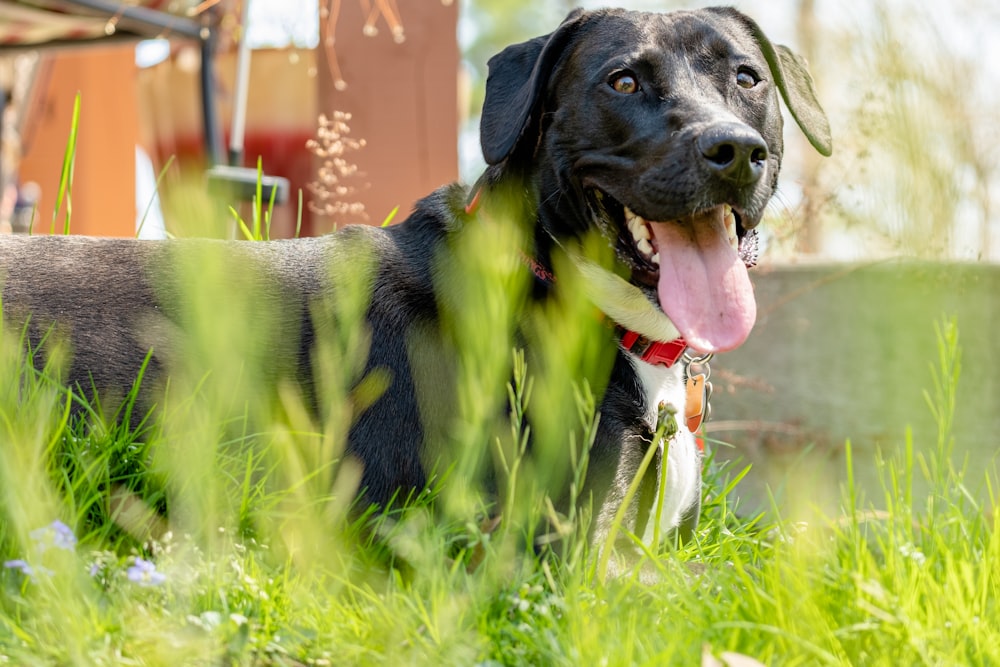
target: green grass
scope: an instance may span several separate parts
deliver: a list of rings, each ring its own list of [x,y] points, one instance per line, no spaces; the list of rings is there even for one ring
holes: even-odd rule
[[[70,222],[72,214],[72,189],[74,170],[76,149],[81,103],[81,97],[79,93],[75,96],[71,122],[71,127],[60,175],[59,187],[50,228],[50,235],[55,233],[57,217],[62,207],[64,199],[66,204],[62,234],[69,234]]]
[[[381,391],[388,377],[363,372],[369,336],[360,322],[368,296],[364,282],[316,306],[318,315],[347,325],[324,330],[316,357],[318,411],[310,411],[297,386],[267,387],[265,368],[280,351],[269,303],[249,281],[233,287],[232,272],[210,255],[191,257],[177,269],[190,280],[180,307],[189,332],[169,357],[171,376],[156,413],[134,432],[117,424],[116,415],[142,409],[133,390],[122,407],[83,399],[58,383],[69,353],[55,340],[28,352],[20,328],[6,321],[0,329],[0,617],[0,663],[23,665],[619,665],[712,664],[710,655],[785,665],[1000,664],[1000,541],[993,489],[980,499],[967,490],[979,482],[953,458],[951,427],[962,359],[955,323],[943,323],[929,405],[940,429],[935,442],[914,442],[901,423],[899,452],[864,461],[851,459],[839,513],[829,516],[807,505],[792,508],[795,520],[784,519],[777,505],[767,516],[745,516],[735,500],[744,470],[706,462],[705,503],[696,541],[648,556],[662,581],[655,585],[640,584],[636,571],[606,578],[606,561],[584,541],[589,508],[558,514],[544,490],[565,482],[575,496],[586,467],[610,333],[573,294],[571,273],[560,271],[561,298],[520,321],[535,354],[514,353],[516,316],[526,291],[516,229],[491,223],[473,227],[459,240],[466,263],[439,277],[445,336],[455,386],[433,387],[455,400],[454,419],[437,432],[453,466],[437,472],[432,491],[379,518],[350,513],[359,470],[342,452],[350,420]],[[553,525],[562,556],[528,550],[543,516]],[[236,220],[247,238],[267,238],[270,211],[257,196],[250,225]],[[864,465],[880,470],[881,497],[864,498],[851,472]],[[499,492],[494,500],[467,482],[488,465],[497,471]],[[362,254],[342,269],[363,277],[370,268]],[[931,485],[925,496],[913,493],[917,477]],[[500,511],[504,518],[495,531],[486,519]],[[73,405],[82,406],[84,420],[70,417]]]
[[[483,226],[462,243],[488,249],[440,286],[457,285],[462,296],[448,319],[458,351],[458,415],[451,445],[475,453],[442,472],[432,494],[375,521],[359,520],[348,513],[359,471],[341,452],[351,416],[377,393],[385,378],[362,376],[367,339],[363,326],[342,327],[322,343],[321,414],[310,414],[294,386],[259,392],[268,334],[245,325],[264,305],[251,290],[221,303],[204,285],[213,283],[211,263],[199,258],[190,269],[199,278],[188,305],[194,332],[175,367],[159,419],[132,433],[101,416],[110,406],[91,404],[85,422],[69,418],[69,404],[81,400],[56,382],[67,355],[52,343],[41,371],[26,359],[20,330],[5,327],[0,355],[0,558],[14,562],[0,570],[0,659],[13,664],[458,664],[464,665],[697,664],[704,653],[734,652],[770,664],[994,664],[1000,661],[999,532],[985,504],[967,491],[968,472],[954,465],[949,430],[961,368],[956,326],[943,323],[929,405],[941,429],[936,442],[914,443],[900,426],[901,454],[849,464],[878,466],[883,497],[863,499],[849,475],[839,515],[812,513],[807,522],[739,515],[732,487],[743,471],[708,464],[703,520],[695,543],[651,556],[662,583],[644,586],[634,575],[605,579],[600,558],[580,538],[588,513],[555,516],[564,556],[537,555],[525,548],[541,516],[554,515],[543,492],[561,466],[577,489],[595,414],[589,383],[571,383],[599,332],[563,333],[562,343],[532,358],[510,354],[513,327],[483,325],[510,320],[520,292],[517,255],[496,250],[516,247],[517,237],[502,238],[499,226]],[[484,527],[488,499],[464,481],[488,459],[501,470],[500,506],[506,519],[496,531]],[[339,321],[357,322],[367,299],[362,290],[326,304]],[[545,331],[585,304],[562,302],[532,317],[536,331]],[[548,452],[525,454],[526,414],[534,416],[534,437],[562,444]],[[498,338],[459,337],[464,326],[483,326]],[[916,497],[911,488],[918,475],[931,483],[931,494]],[[514,408],[511,421],[492,419],[506,401]],[[507,286],[501,299],[482,288],[499,282]]]

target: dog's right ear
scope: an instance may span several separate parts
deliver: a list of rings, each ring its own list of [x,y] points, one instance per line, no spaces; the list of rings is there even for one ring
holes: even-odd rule
[[[480,126],[481,144],[484,157],[488,164],[495,165],[521,150],[528,141],[533,149],[537,138],[543,100],[550,76],[587,15],[582,9],[572,11],[554,32],[522,43],[509,46],[488,61],[489,69]]]

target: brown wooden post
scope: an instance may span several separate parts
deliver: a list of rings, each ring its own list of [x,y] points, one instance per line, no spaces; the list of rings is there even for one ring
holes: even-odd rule
[[[822,214],[824,193],[820,181],[823,158],[815,151],[802,134],[798,132],[801,160],[801,172],[802,204],[799,211],[799,229],[796,241],[796,250],[801,253],[814,254],[822,254],[824,237]],[[800,42],[798,49],[807,62],[817,62],[818,41],[822,36],[822,32],[817,22],[815,0],[801,0],[798,11],[797,25]],[[821,82],[817,81],[815,85],[819,86]],[[825,97],[820,93],[820,100]]]
[[[377,34],[369,37],[361,31],[365,21],[359,1],[341,1],[333,48],[345,86],[338,90],[323,43],[317,50],[319,112],[330,116],[336,111],[351,113],[350,138],[364,139],[367,145],[345,157],[358,165],[361,174],[349,180],[359,189],[348,199],[364,204],[369,224],[380,224],[395,206],[400,207],[396,222],[406,217],[414,202],[434,189],[457,178],[458,86],[457,3],[434,0],[401,3],[400,11],[406,40],[397,44],[388,26],[380,21]],[[360,220],[335,220],[315,215],[313,233],[329,231],[333,225]]]

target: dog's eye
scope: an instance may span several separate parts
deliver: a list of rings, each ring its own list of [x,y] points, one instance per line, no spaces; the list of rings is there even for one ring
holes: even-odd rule
[[[619,72],[612,77],[610,81],[610,85],[616,92],[627,95],[633,94],[639,91],[639,84],[635,76],[629,72]]]
[[[745,89],[750,89],[754,87],[759,83],[761,79],[757,73],[752,69],[743,65],[737,70],[736,79],[736,84]]]

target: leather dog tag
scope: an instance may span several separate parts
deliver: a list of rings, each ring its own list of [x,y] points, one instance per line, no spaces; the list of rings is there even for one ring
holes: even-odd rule
[[[686,384],[685,417],[688,430],[692,433],[696,433],[702,424],[705,415],[708,397],[706,383],[706,375],[699,373],[688,378]]]

